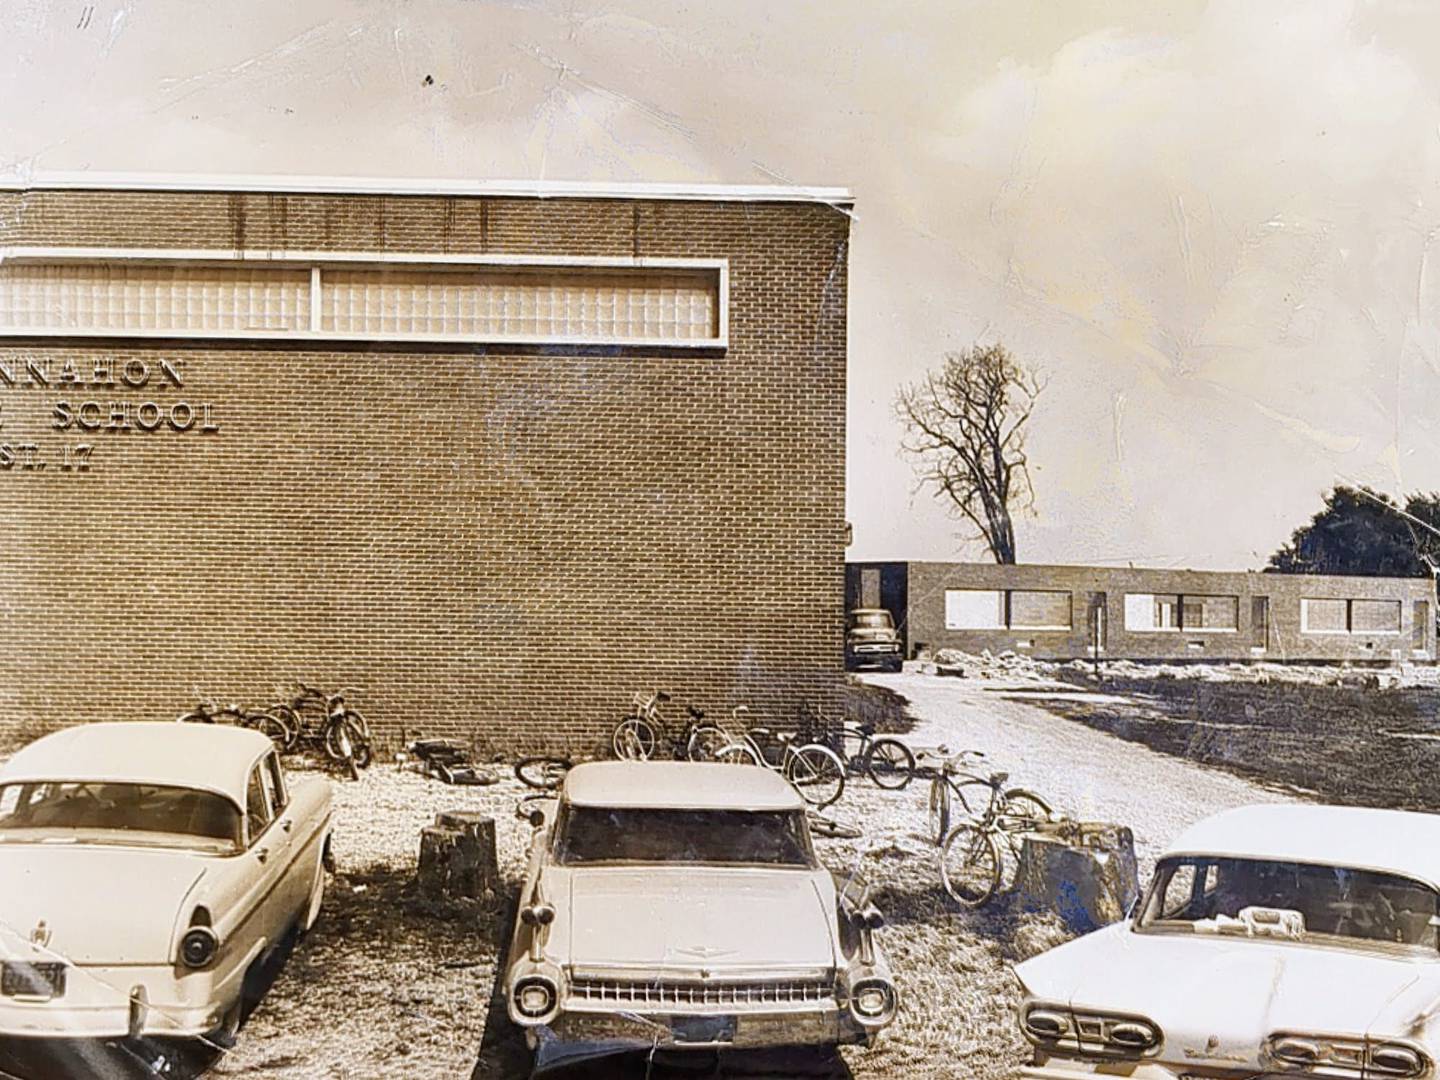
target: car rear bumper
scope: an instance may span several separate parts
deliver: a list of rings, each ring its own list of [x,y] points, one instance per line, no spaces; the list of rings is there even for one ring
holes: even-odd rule
[[[64,994],[47,999],[0,997],[0,1036],[24,1038],[89,1038],[143,1036],[190,1038],[203,1035],[219,1028],[230,1003],[238,998],[239,985],[216,984],[203,973],[177,978],[171,965],[110,967],[75,965],[68,968]]]
[[[808,1045],[830,1045],[873,1042],[877,1029],[862,1027],[847,1010],[838,1007],[739,1012],[731,1015],[714,1012],[688,1014],[655,1012],[642,1013],[627,1009],[602,1008],[588,1002],[564,1010],[548,1027],[549,1035],[566,1044],[591,1044],[606,1052],[657,1046],[674,1050],[732,1048],[748,1049]]]

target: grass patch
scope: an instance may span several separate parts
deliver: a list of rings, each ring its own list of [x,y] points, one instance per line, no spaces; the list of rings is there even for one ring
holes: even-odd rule
[[[1217,682],[1163,678],[1106,678],[1098,682],[1079,672],[1061,671],[1060,677],[1084,687],[1128,697],[1130,702],[1038,699],[1033,702],[1056,714],[1168,754],[1224,769],[1252,780],[1313,793],[1331,803],[1440,811],[1440,796],[1433,779],[1440,767],[1440,695],[1428,689],[1287,683]]]

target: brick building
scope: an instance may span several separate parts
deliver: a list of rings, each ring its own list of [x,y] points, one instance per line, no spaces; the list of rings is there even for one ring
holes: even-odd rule
[[[83,720],[172,717],[202,697],[265,704],[297,681],[360,689],[353,699],[383,732],[470,735],[504,748],[587,744],[615,723],[635,691],[663,687],[716,711],[742,702],[761,712],[833,692],[842,660],[848,195],[841,190],[119,177],[74,174],[0,187],[0,576],[6,645],[0,655],[0,736]]]
[[[1200,660],[1339,661],[1365,663],[1434,662],[1436,655],[1436,585],[1432,579],[1300,575],[1155,569],[922,562],[851,563],[847,567],[847,607],[883,607],[890,610],[906,642],[908,656],[923,648],[999,653],[1008,650],[1046,659],[1105,657],[1145,660]]]

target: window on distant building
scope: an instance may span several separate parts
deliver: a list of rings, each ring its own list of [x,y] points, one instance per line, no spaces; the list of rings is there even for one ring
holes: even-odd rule
[[[1005,628],[1004,611],[1004,592],[996,590],[966,590],[952,589],[945,592],[946,628],[967,630],[982,629],[1001,629]]]
[[[1397,634],[1401,632],[1401,602],[1397,600],[1301,598],[1301,632],[1312,633]]]
[[[1131,631],[1170,631],[1179,629],[1180,596],[1171,594],[1126,593],[1125,598],[1125,629]]]
[[[1009,626],[1013,629],[1042,630],[1069,630],[1072,626],[1072,599],[1069,591],[1038,591],[1016,590],[1010,592]]]
[[[1239,597],[1235,596],[1131,593],[1125,595],[1125,627],[1127,631],[1186,631],[1235,632],[1238,628]]]
[[[1072,626],[1071,594],[1065,591],[1045,590],[975,590],[953,589],[946,591],[946,628],[964,630],[998,629],[1035,630],[1069,630]]]

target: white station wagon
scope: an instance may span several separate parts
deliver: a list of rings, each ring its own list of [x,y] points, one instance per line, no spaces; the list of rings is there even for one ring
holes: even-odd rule
[[[1034,1063],[1020,1072],[1031,1080],[1063,1080],[1098,1075],[1145,1080],[1239,1080],[1243,1078],[1432,1078],[1440,1045],[1440,905],[1440,817],[1410,812],[1302,805],[1244,807],[1209,818],[1183,833],[1162,857],[1136,918],[1088,935],[1016,966],[1025,993],[1019,1023],[1035,1050]]]
[[[869,1044],[896,1014],[897,994],[871,935],[884,921],[860,888],[840,886],[814,855],[802,797],[778,773],[749,767],[714,764],[615,761],[578,765],[567,774],[559,799],[531,818],[535,827],[505,985],[509,1014],[544,1063],[578,1055],[657,1046],[672,1049]]]
[[[289,783],[269,739],[255,731],[226,726],[136,722],[81,725],[43,737],[11,757],[0,773],[0,1035],[88,1037],[232,1037],[239,1021],[247,974],[291,929],[307,930],[319,913],[331,827],[331,793],[325,780]]]

